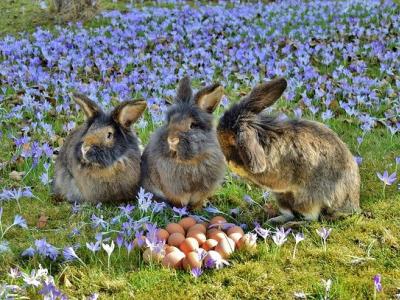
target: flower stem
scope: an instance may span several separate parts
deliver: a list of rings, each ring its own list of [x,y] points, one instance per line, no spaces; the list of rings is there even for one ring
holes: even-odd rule
[[[296,254],[297,246],[297,242],[294,247],[293,254],[292,253],[292,258],[294,261]]]
[[[13,223],[12,225],[8,226],[4,231],[5,232],[2,232],[1,238],[2,240],[8,230],[12,228],[14,225]]]

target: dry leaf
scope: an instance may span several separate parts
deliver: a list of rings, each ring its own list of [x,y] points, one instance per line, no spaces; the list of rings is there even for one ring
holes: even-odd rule
[[[42,212],[37,223],[37,228],[41,229],[44,228],[47,224],[48,218],[45,214],[45,213]]]
[[[19,181],[23,180],[22,179],[25,174],[26,173],[22,171],[20,172],[13,170],[15,171],[13,171],[9,173],[9,178],[13,180]]]

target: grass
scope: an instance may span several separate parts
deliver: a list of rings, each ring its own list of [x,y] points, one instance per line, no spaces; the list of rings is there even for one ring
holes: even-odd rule
[[[256,253],[237,252],[231,260],[231,267],[216,271],[206,271],[204,275],[196,279],[185,272],[165,269],[157,265],[144,265],[140,258],[140,253],[134,251],[130,256],[114,254],[108,271],[105,253],[95,257],[87,251],[80,256],[88,267],[76,263],[60,265],[34,259],[28,262],[19,256],[36,239],[46,237],[51,244],[60,245],[86,241],[93,236],[88,222],[92,213],[100,214],[100,209],[87,206],[77,215],[71,214],[70,204],[53,202],[48,190],[38,181],[43,169],[30,170],[31,163],[21,160],[0,170],[0,190],[4,187],[32,186],[34,193],[39,199],[22,199],[20,212],[16,201],[3,203],[3,224],[9,224],[16,213],[22,214],[28,220],[29,230],[11,229],[6,237],[13,251],[0,255],[0,281],[9,280],[7,273],[10,267],[18,266],[27,271],[41,263],[50,269],[59,287],[72,298],[81,299],[92,291],[98,291],[102,298],[129,299],[292,299],[295,292],[305,292],[309,299],[322,299],[326,295],[321,279],[332,279],[331,299],[373,299],[373,275],[382,274],[383,291],[378,294],[378,299],[387,299],[394,296],[400,287],[400,196],[396,185],[387,186],[385,199],[382,194],[382,185],[375,173],[388,169],[391,173],[395,170],[394,159],[399,155],[400,135],[391,136],[385,128],[378,127],[364,137],[364,141],[358,149],[355,138],[362,133],[353,119],[339,117],[326,123],[349,145],[352,152],[363,156],[363,162],[360,169],[362,179],[361,202],[363,213],[337,222],[315,222],[301,229],[307,238],[298,245],[296,260],[291,258],[294,245],[293,238],[279,250],[270,240],[267,244],[259,243]],[[227,180],[212,199],[213,204],[226,213],[232,207],[240,206],[242,211],[235,221],[251,225],[256,220],[263,224],[267,216],[259,206],[250,206],[242,200],[244,194],[250,194],[258,203],[263,204],[260,190],[237,179],[227,173]],[[13,34],[24,31],[30,32],[38,25],[51,28],[51,19],[40,17],[44,14],[29,0],[11,1],[0,2],[0,35]],[[21,125],[9,120],[4,122],[3,136],[0,140],[0,162],[8,162],[16,150],[6,136],[17,133]],[[325,253],[315,230],[323,226],[333,228]],[[22,181],[16,181],[9,178],[9,173],[14,170],[28,172]],[[49,217],[46,228],[37,230],[36,224],[41,213]],[[64,115],[52,121],[63,138],[62,127],[67,121]],[[114,206],[101,208],[101,214],[111,217],[117,210]],[[103,8],[123,8],[122,0],[116,4],[109,1],[103,1]],[[140,139],[147,141],[151,131],[139,131]],[[71,230],[76,227],[81,228],[81,236],[71,237]],[[83,116],[80,112],[76,121],[81,124]],[[24,5],[26,14],[21,19],[20,14]],[[280,110],[285,111],[286,106],[280,103]],[[230,99],[238,99],[237,95],[230,94]],[[160,222],[164,221],[163,216],[157,216]],[[32,293],[31,298],[39,297]]]

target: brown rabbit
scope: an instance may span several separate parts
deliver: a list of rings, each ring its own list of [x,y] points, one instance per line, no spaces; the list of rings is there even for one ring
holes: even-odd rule
[[[70,202],[80,202],[85,201],[93,203],[102,202],[117,202],[134,198],[140,177],[140,159],[141,155],[138,145],[138,140],[131,126],[142,114],[146,107],[146,102],[142,100],[123,102],[108,114],[104,113],[98,105],[85,96],[74,93],[73,98],[83,110],[86,116],[86,122],[74,130],[66,139],[56,160],[53,187],[54,194]]]
[[[223,180],[225,169],[225,161],[217,139],[212,113],[218,105],[223,95],[223,89],[218,83],[205,88],[193,95],[189,78],[185,77],[180,81],[175,104],[170,107],[167,112],[167,122],[153,134],[142,156],[142,178],[141,183],[144,188],[154,194],[157,199],[170,202],[173,206],[188,206],[192,208],[201,207],[207,199]]]
[[[263,110],[271,105],[281,96],[287,85],[286,80],[282,79],[278,79],[256,86],[247,96],[238,103],[234,104],[221,118],[217,129],[219,141],[229,166],[235,172],[261,187],[269,189],[275,194],[281,214],[280,216],[270,219],[270,223],[285,223],[294,219],[295,214],[299,214],[307,220],[317,220],[321,212],[325,212],[330,215],[340,215],[352,213],[359,210],[359,201],[360,179],[358,167],[351,153],[347,147],[333,131],[321,123],[304,120],[287,120],[283,121],[267,115]]]

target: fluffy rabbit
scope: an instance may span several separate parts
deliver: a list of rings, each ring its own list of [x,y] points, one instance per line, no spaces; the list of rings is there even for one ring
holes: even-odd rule
[[[217,139],[212,113],[218,105],[223,95],[223,89],[218,83],[198,91],[193,97],[191,85],[188,77],[184,77],[179,84],[175,104],[168,109],[166,124],[159,128],[152,136],[142,155],[142,177],[141,184],[147,190],[153,193],[158,200],[167,201],[176,207],[185,206],[192,208],[199,208],[220,183],[223,179],[225,170],[225,160]]]
[[[53,191],[56,196],[65,199],[70,202],[79,202],[86,201],[91,203],[104,202],[117,202],[134,198],[140,178],[140,153],[138,145],[138,140],[131,126],[142,114],[146,107],[146,102],[142,100],[123,102],[110,113],[104,113],[98,105],[85,96],[74,93],[73,98],[85,113],[86,117],[85,123],[74,130],[66,139],[56,160],[55,167],[55,177],[53,183]]]
[[[272,81],[258,85],[247,96],[224,113],[219,122],[217,133],[220,144],[230,168],[238,174],[263,188],[267,188],[275,194],[281,215],[275,218],[270,219],[270,223],[285,223],[294,219],[295,215],[299,215],[308,220],[317,220],[322,211],[332,216],[352,213],[359,210],[359,201],[360,179],[358,167],[349,149],[332,130],[320,123],[304,120],[290,120],[282,121],[267,115],[263,110],[271,105],[281,96],[287,85],[285,79],[277,79]]]

